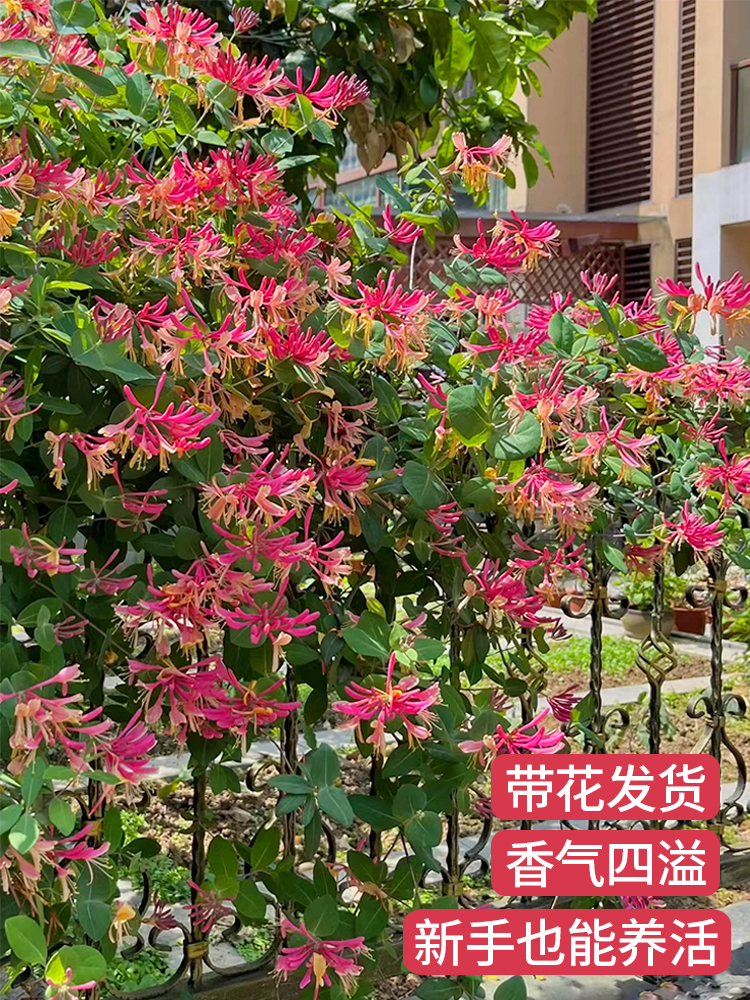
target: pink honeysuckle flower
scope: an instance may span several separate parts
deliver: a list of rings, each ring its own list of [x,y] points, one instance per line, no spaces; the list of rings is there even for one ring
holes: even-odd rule
[[[523,244],[507,236],[503,232],[497,233],[494,229],[489,240],[480,219],[477,223],[478,236],[470,247],[464,243],[459,235],[454,236],[454,248],[452,252],[459,256],[468,255],[484,265],[488,266],[505,273],[520,271],[524,266],[528,256],[527,250]]]
[[[335,352],[335,343],[325,331],[315,332],[311,330],[303,330],[298,322],[291,322],[281,332],[269,327],[263,331],[269,347],[268,355],[269,361],[292,361],[319,377],[323,374],[324,367]]]
[[[475,598],[481,599],[488,606],[485,621],[488,630],[506,618],[523,627],[534,628],[546,623],[537,616],[544,605],[544,597],[540,594],[528,594],[522,576],[510,568],[501,569],[501,561],[485,559],[479,571],[475,571],[465,564],[469,577],[464,583],[465,596],[459,607],[463,607]]]
[[[28,525],[24,522],[21,529],[25,544],[21,546],[10,545],[10,552],[15,566],[24,566],[29,577],[33,578],[40,572],[46,572],[50,577],[60,573],[70,573],[81,569],[79,562],[74,561],[77,556],[85,555],[86,550],[66,546],[64,538],[59,547],[43,537],[30,535]]]
[[[485,796],[479,796],[474,803],[474,808],[480,817],[485,820],[490,820],[494,818],[490,798]]]
[[[20,692],[0,694],[0,702],[15,699],[15,730],[9,741],[13,754],[9,769],[12,774],[21,773],[34,759],[40,746],[52,747],[61,746],[73,768],[79,772],[87,766],[84,756],[88,741],[104,734],[113,726],[110,720],[96,721],[102,714],[101,706],[85,713],[78,706],[83,700],[83,694],[67,695],[67,685],[80,678],[80,669],[76,665],[65,668],[52,677]],[[63,697],[49,697],[41,694],[40,690],[55,684],[62,685]]]
[[[357,978],[363,970],[346,952],[351,952],[354,957],[360,954],[370,955],[370,951],[364,944],[364,937],[339,940],[321,940],[310,933],[301,920],[297,926],[282,915],[280,927],[282,937],[286,939],[289,934],[302,935],[305,943],[295,946],[283,945],[276,962],[275,973],[286,981],[288,974],[304,967],[305,971],[300,983],[300,989],[304,989],[315,979],[315,986],[313,1000],[317,1000],[320,987],[332,985],[329,969],[338,976],[345,993],[349,995],[355,990]]]
[[[521,391],[516,387],[503,401],[512,415],[514,430],[528,411],[534,413],[542,428],[541,454],[548,446],[554,444],[559,433],[563,432],[568,435],[581,426],[585,412],[599,396],[593,387],[583,385],[567,392],[564,385],[566,369],[565,361],[559,360],[549,373],[542,375],[531,386],[531,391]]]
[[[483,331],[488,344],[477,344],[465,339],[460,340],[463,348],[473,356],[475,363],[484,355],[489,355],[493,363],[485,370],[496,375],[506,365],[530,364],[541,361],[543,357],[541,347],[550,340],[546,330],[535,330],[515,336],[502,327],[489,326]]]
[[[510,564],[511,568],[520,570],[523,580],[532,569],[543,568],[544,573],[542,581],[535,589],[548,601],[558,591],[560,583],[564,578],[571,575],[586,580],[587,574],[585,559],[585,542],[576,547],[573,535],[552,551],[547,547],[537,550],[525,542],[517,533],[513,538],[516,546],[533,557],[515,557]]]
[[[224,84],[242,96],[262,97],[266,95],[283,81],[283,75],[280,71],[280,60],[269,61],[268,56],[249,59],[246,54],[236,55],[230,50],[211,48],[201,57],[198,67],[200,73],[208,75]]]
[[[305,85],[302,69],[298,67],[294,81],[284,77],[279,84],[280,90],[288,92],[279,96],[267,97],[268,102],[276,106],[287,107],[293,103],[298,96],[303,96],[311,103],[315,111],[324,115],[328,112],[339,112],[365,101],[369,98],[369,88],[365,82],[354,77],[341,73],[329,77],[322,85],[318,86],[321,74],[320,66],[315,68],[310,84]]]
[[[338,523],[343,516],[351,519],[357,517],[357,505],[368,506],[373,502],[368,490],[368,484],[371,462],[356,459],[351,454],[343,456],[325,467],[321,477],[321,482],[324,498],[324,520]]]
[[[24,392],[24,379],[16,376],[10,371],[6,371],[0,374],[0,424],[6,421],[5,440],[9,442],[13,439],[16,425],[23,419],[35,413],[41,408],[41,404],[28,410],[28,400]]]
[[[228,917],[234,918],[235,910],[230,904],[235,897],[222,896],[219,891],[199,886],[188,878],[187,883],[193,891],[193,902],[185,908],[193,925],[199,930],[206,934],[221,920]]]
[[[100,436],[79,432],[65,432],[58,434],[48,430],[45,435],[52,459],[52,468],[50,475],[57,489],[62,489],[65,483],[65,460],[64,455],[66,446],[71,445],[84,457],[87,469],[87,487],[95,490],[101,477],[111,472],[112,459],[110,453],[112,449],[112,442]]]
[[[277,667],[281,649],[294,638],[301,638],[315,633],[316,629],[315,623],[320,616],[320,612],[305,609],[299,612],[292,612],[285,597],[281,591],[272,602],[260,604],[250,595],[242,607],[221,609],[220,615],[231,629],[250,628],[250,640],[253,645],[258,645],[267,637],[273,645],[273,670]]]
[[[186,60],[195,52],[218,43],[221,37],[218,31],[218,25],[200,11],[186,9],[175,3],[169,3],[165,6],[155,4],[138,13],[131,18],[130,24],[137,38],[142,34],[146,35],[151,44],[161,41],[165,43],[172,59],[176,61],[182,58]]]
[[[232,470],[229,483],[221,484],[215,479],[201,488],[206,516],[212,521],[229,524],[236,520],[264,521],[270,525],[285,517],[291,510],[300,511],[312,501],[312,487],[316,478],[314,470],[307,468],[289,468],[284,464],[290,450],[286,447],[279,457],[268,451],[259,463],[251,462],[249,471],[237,469],[238,482]]]
[[[351,717],[342,728],[356,728],[362,740],[362,724],[369,721],[373,731],[366,741],[372,744],[377,754],[384,755],[386,748],[386,726],[397,722],[404,726],[409,741],[425,739],[429,736],[435,716],[429,709],[440,702],[439,684],[435,683],[424,689],[419,689],[419,679],[412,676],[406,677],[394,684],[393,675],[396,663],[396,654],[392,653],[389,659],[384,688],[374,687],[367,688],[354,681],[344,688],[349,700],[336,702],[331,706],[334,710]]]
[[[160,898],[157,892],[155,893],[152,902],[152,911],[149,917],[143,919],[142,923],[150,925],[160,931],[164,931],[176,929],[179,926],[173,912],[171,904]]]
[[[526,255],[525,266],[531,270],[536,267],[540,258],[551,256],[559,240],[559,230],[550,222],[543,222],[536,225],[530,224],[528,220],[521,219],[515,212],[511,211],[512,220],[500,220],[495,228],[505,236],[523,248]]]
[[[726,428],[718,423],[720,416],[718,411],[715,415],[708,420],[699,420],[696,426],[688,424],[684,421],[679,422],[687,439],[699,444],[705,442],[717,446],[724,436],[726,432]]]
[[[623,909],[648,909],[665,907],[666,903],[662,898],[654,896],[619,896]]]
[[[85,574],[79,579],[78,587],[85,592],[93,596],[99,593],[113,596],[121,591],[128,590],[137,580],[137,576],[120,577],[116,575],[123,570],[124,562],[110,568],[120,555],[120,550],[115,550],[107,559],[101,567],[97,568],[94,562],[90,563],[88,572],[91,576]]]
[[[112,448],[124,456],[132,448],[134,452],[129,464],[140,469],[151,458],[158,457],[161,470],[166,470],[172,457],[179,458],[210,445],[210,436],[201,436],[207,427],[217,419],[218,412],[203,413],[188,402],[183,402],[177,407],[171,401],[163,411],[156,408],[166,381],[166,372],[158,380],[153,401],[148,405],[140,403],[129,386],[124,386],[123,393],[135,411],[117,424],[110,424],[100,430],[100,437],[112,443]]]
[[[156,745],[156,738],[141,719],[140,708],[121,731],[98,741],[97,749],[103,756],[103,770],[114,775],[127,784],[135,784],[157,773],[157,769],[148,765],[149,755]],[[115,786],[107,785],[103,791],[112,793]]]
[[[553,716],[558,722],[566,723],[571,722],[572,712],[581,700],[581,696],[576,694],[576,686],[572,685],[556,695],[548,696],[548,703]]]
[[[4,495],[8,495],[14,491],[18,487],[19,483],[19,479],[14,479],[0,488],[0,496]]]
[[[623,431],[628,418],[624,417],[611,429],[605,406],[600,409],[600,430],[583,432],[573,431],[572,436],[575,441],[585,442],[584,447],[568,455],[567,460],[577,462],[584,473],[594,476],[600,466],[602,460],[608,450],[613,450],[622,463],[618,478],[627,479],[629,469],[644,470],[648,469],[648,449],[659,439],[654,435],[643,435],[640,439]]]
[[[619,279],[619,275],[610,275],[600,272],[593,274],[589,271],[580,271],[580,279],[585,288],[594,295],[604,299],[607,295],[618,283]],[[611,304],[616,304],[620,295],[616,293],[611,300]]]
[[[85,983],[74,983],[72,969],[68,967],[65,971],[65,980],[62,984],[47,977],[45,980],[47,987],[45,991],[45,996],[46,1000],[77,1000],[77,995],[97,988],[97,981],[93,980]]]
[[[157,258],[156,270],[158,275],[162,259],[169,258],[169,272],[177,287],[178,292],[182,290],[186,272],[186,267],[190,267],[190,277],[195,285],[200,285],[205,272],[217,273],[221,263],[230,253],[230,249],[221,233],[215,231],[210,221],[197,230],[190,226],[181,234],[177,226],[173,226],[170,235],[165,236],[148,229],[143,230],[145,239],[131,237],[132,246],[142,249],[133,251],[133,262],[147,255]]]
[[[223,677],[227,682],[232,692],[219,707],[208,706],[205,710],[206,717],[216,723],[219,730],[231,732],[241,737],[244,745],[250,728],[256,733],[259,727],[272,725],[279,720],[287,717],[301,706],[301,702],[283,702],[275,699],[272,694],[285,684],[284,677],[262,690],[258,690],[258,682],[254,681],[246,685],[239,681],[234,673],[222,663]]]
[[[732,506],[736,496],[745,504],[749,501],[745,498],[750,497],[750,456],[743,456],[738,453],[729,457],[727,453],[726,442],[722,439],[717,446],[721,457],[721,465],[700,465],[696,483],[697,488],[703,493],[712,490],[723,489],[721,504],[725,510]]]
[[[598,487],[593,483],[587,486],[575,480],[571,476],[549,470],[539,461],[530,465],[516,481],[509,483],[498,483],[496,490],[504,496],[514,515],[517,519],[531,523],[539,516],[545,525],[557,522],[563,535],[582,531],[594,517]]]
[[[654,565],[664,557],[664,547],[661,543],[642,545],[630,543],[625,546],[624,557],[628,569],[632,572],[648,575],[652,572]]]
[[[701,514],[691,511],[689,501],[685,501],[679,520],[674,522],[664,518],[663,525],[668,531],[665,540],[668,545],[675,546],[685,543],[691,546],[696,552],[705,553],[721,545],[723,538],[723,531],[719,525],[707,521]]]
[[[216,655],[182,668],[171,665],[162,666],[131,660],[128,665],[132,678],[137,678],[137,684],[147,692],[144,701],[144,718],[149,725],[157,725],[161,720],[166,700],[169,706],[169,731],[181,743],[185,743],[190,732],[198,733],[205,738],[218,738],[223,735],[210,723],[206,714],[209,708],[225,706],[227,698],[223,683],[223,674],[219,667],[220,659]],[[155,674],[155,680],[143,680],[141,674]]]
[[[671,279],[659,279],[656,284],[669,297],[668,312],[677,316],[680,323],[686,317],[690,316],[690,327],[692,331],[698,313],[705,310],[710,315],[712,332],[715,336],[718,331],[718,319],[726,320],[730,337],[734,336],[738,327],[750,317],[750,283],[745,283],[744,279],[737,271],[730,279],[716,283],[710,277],[704,278],[700,266],[696,265],[696,274],[703,290],[697,291],[681,282],[676,282]]]
[[[685,385],[683,391],[684,398],[693,399],[703,405],[719,401],[728,403],[731,407],[742,408],[750,397],[750,370],[742,358],[737,357],[727,361],[705,362],[684,366],[684,377]]]
[[[572,304],[573,298],[570,292],[564,299],[561,293],[552,293],[550,297],[550,306],[546,307],[539,304],[530,307],[527,317],[527,325],[534,331],[548,336],[549,324],[555,314],[563,311]]]
[[[510,288],[501,288],[488,292],[466,292],[458,287],[453,293],[454,297],[445,300],[442,305],[442,310],[449,316],[458,318],[467,311],[476,312],[481,323],[484,327],[501,324],[507,315],[513,311],[519,304],[519,299],[515,298]]]
[[[325,415],[327,420],[327,427],[325,441],[326,457],[342,457],[350,454],[364,444],[370,432],[363,417],[377,406],[377,400],[373,399],[367,403],[345,406],[337,400],[323,404],[322,411]],[[349,414],[360,414],[363,418],[348,419]]]
[[[540,725],[551,711],[548,707],[529,722],[509,730],[504,729],[502,725],[498,725],[495,733],[487,735],[478,740],[468,740],[460,742],[458,746],[464,753],[475,756],[479,765],[486,769],[498,755],[528,753],[535,754],[551,754],[559,752],[563,746],[565,737],[561,730],[545,731]]]
[[[53,630],[55,642],[59,645],[66,641],[84,634],[88,624],[87,620],[73,615],[67,617],[61,622],[54,625]]]
[[[390,205],[387,205],[383,212],[383,228],[391,241],[397,243],[412,246],[423,234],[424,230],[415,224],[405,219],[395,223],[392,217]]]
[[[241,7],[237,5],[232,7],[232,18],[234,25],[235,34],[243,34],[249,32],[261,22],[258,14],[248,7]]]
[[[507,136],[500,137],[496,142],[489,146],[468,146],[464,132],[457,132],[452,135],[453,144],[456,150],[456,156],[452,163],[441,172],[444,174],[461,173],[463,182],[467,190],[476,194],[481,193],[487,186],[490,176],[502,177],[511,147],[511,139]]]

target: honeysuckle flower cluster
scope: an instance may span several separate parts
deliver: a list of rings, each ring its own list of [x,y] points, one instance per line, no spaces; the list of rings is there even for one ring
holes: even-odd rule
[[[284,908],[277,971],[321,992],[336,984],[355,993],[394,901],[412,901],[447,815],[454,830],[463,810],[487,815],[482,772],[498,754],[553,754],[584,745],[587,707],[574,690],[544,691],[546,640],[565,641],[564,630],[545,608],[572,584],[589,597],[592,558],[647,571],[670,557],[701,567],[722,552],[744,566],[748,541],[750,368],[745,353],[696,339],[696,319],[704,311],[715,329],[737,330],[749,317],[750,287],[740,277],[688,286],[666,280],[642,301],[624,302],[617,275],[582,274],[580,298],[563,288],[524,312],[504,278],[543,267],[560,242],[556,226],[509,215],[481,222],[476,238],[456,236],[449,259],[426,280],[416,265],[422,244],[450,229],[453,180],[480,195],[505,168],[511,143],[494,134],[477,147],[458,134],[448,168],[419,162],[383,185],[383,211],[305,210],[299,177],[330,175],[334,136],[368,110],[366,80],[249,56],[204,13],[163,2],[107,21],[86,0],[6,3],[0,33],[0,111],[8,120],[0,145],[0,424],[4,447],[0,472],[3,661],[0,722],[7,729],[0,883],[15,916],[43,921],[47,946],[122,948],[151,909],[138,900],[116,902],[112,865],[147,865],[148,844],[129,854],[118,812],[159,781],[153,760],[163,739],[176,739],[196,786],[194,836],[203,871],[192,879],[188,952],[197,956],[219,922],[255,923]],[[280,745],[276,815],[251,844],[215,834],[205,798],[237,781],[233,768],[256,738]],[[344,897],[322,862],[315,863],[315,892],[294,867],[296,848],[315,858],[326,822],[357,831],[346,863],[358,898]],[[356,730],[357,751],[369,761],[371,795],[348,795],[336,756],[315,730],[329,709],[335,725]],[[375,859],[392,833],[408,853],[409,879]],[[159,899],[146,920],[155,933],[182,923]],[[234,8],[235,36],[254,32],[256,13]],[[311,749],[300,762],[294,749],[301,721]],[[60,990],[83,990],[68,976]]]

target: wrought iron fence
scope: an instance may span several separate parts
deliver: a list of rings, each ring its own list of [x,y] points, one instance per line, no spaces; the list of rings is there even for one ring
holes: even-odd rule
[[[747,766],[727,732],[727,720],[743,718],[747,709],[744,698],[724,689],[724,623],[726,610],[743,607],[749,595],[744,587],[731,587],[727,581],[728,561],[720,552],[708,558],[706,583],[689,587],[686,598],[692,606],[709,609],[712,626],[710,649],[710,686],[688,704],[688,717],[703,720],[704,731],[692,752],[709,753],[721,762],[730,762],[736,779],[722,798],[721,810],[711,825],[729,851],[734,849],[725,836],[727,826],[739,824],[747,814],[742,799],[747,785]],[[628,609],[627,599],[610,593],[612,568],[603,555],[606,538],[599,534],[590,539],[588,588],[585,593],[563,598],[562,610],[568,617],[589,620],[590,653],[589,664],[590,719],[587,724],[590,734],[584,751],[595,754],[607,752],[607,741],[613,731],[632,725],[627,710],[619,707],[606,712],[603,706],[603,625],[607,619],[621,619]],[[149,878],[145,873],[138,910],[146,920],[132,945],[122,953],[131,958],[145,948],[159,948],[161,935],[170,928],[182,934],[181,960],[166,983],[125,995],[142,1000],[164,996],[184,981],[193,992],[202,988],[207,969],[224,979],[262,970],[269,974],[280,941],[275,937],[266,953],[253,962],[224,968],[213,959],[212,944],[195,916],[188,920],[153,913],[154,901]],[[674,643],[663,632],[665,571],[656,566],[650,630],[637,649],[634,661],[648,682],[648,750],[655,754],[662,748],[662,687],[677,664]],[[463,894],[462,879],[473,866],[486,873],[488,866],[486,851],[494,824],[487,814],[480,832],[469,845],[460,836],[459,800],[455,794],[445,824],[445,860],[439,874],[445,894],[457,895],[462,904],[473,905]],[[198,769],[193,773],[191,881],[200,886],[206,875],[206,852],[209,827],[206,770]],[[298,724],[293,715],[285,719],[276,771],[292,775],[298,768]],[[531,660],[539,665],[527,678],[527,691],[519,700],[518,711],[524,722],[533,717],[544,682],[544,658],[532,649]],[[282,845],[285,858],[297,858],[300,816],[293,810],[282,817]],[[316,855],[332,863],[336,857],[336,842],[332,830],[323,824]],[[452,636],[450,683],[460,688],[460,636]],[[247,776],[247,787],[256,791],[270,761],[254,764]],[[381,835],[373,830],[368,838],[371,857],[381,855]],[[381,763],[373,763],[370,776],[371,795],[377,796]],[[241,927],[238,919],[221,936],[230,941]],[[290,675],[288,696],[294,700],[294,682]],[[590,827],[611,825],[592,819]],[[245,876],[252,874],[249,863],[245,862]],[[657,827],[665,821],[653,820]]]

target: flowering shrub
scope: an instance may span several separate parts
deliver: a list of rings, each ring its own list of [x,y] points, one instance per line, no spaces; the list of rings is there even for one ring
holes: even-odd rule
[[[2,373],[0,377],[2,621],[0,715],[7,766],[0,792],[0,859],[5,939],[13,970],[45,966],[51,995],[65,998],[102,981],[116,951],[146,924],[156,933],[181,925],[158,897],[141,910],[119,897],[112,864],[134,855],[124,840],[120,810],[155,773],[156,742],[168,734],[186,749],[196,789],[233,787],[232,765],[257,737],[284,735],[276,826],[261,829],[251,845],[211,835],[204,812],[196,814],[194,840],[201,863],[184,931],[193,959],[216,926],[260,923],[275,904],[284,939],[276,971],[317,993],[358,991],[393,907],[413,905],[424,872],[437,871],[444,813],[455,843],[460,813],[488,814],[483,770],[498,753],[560,753],[578,736],[601,740],[569,690],[551,693],[550,710],[538,707],[546,642],[561,635],[543,606],[564,576],[587,577],[586,545],[616,569],[673,558],[679,569],[723,549],[746,566],[744,510],[750,496],[750,456],[732,428],[744,422],[750,387],[747,359],[700,348],[692,328],[700,310],[735,326],[747,318],[750,289],[739,280],[693,288],[662,282],[659,302],[620,303],[605,276],[584,276],[591,295],[583,302],[561,292],[514,328],[515,303],[502,274],[530,268],[555,250],[556,229],[515,219],[480,230],[475,244],[462,243],[430,292],[409,285],[407,251],[432,236],[458,172],[477,190],[505,162],[507,142],[474,149],[459,135],[450,167],[413,162],[402,187],[384,186],[391,205],[381,224],[370,212],[300,217],[284,183],[295,133],[326,145],[332,125],[368,96],[362,81],[341,75],[286,78],[276,63],[242,58],[207,16],[172,5],[150,7],[127,22],[105,19],[89,0],[7,3],[0,27]],[[336,756],[313,732],[328,708],[372,763],[372,795],[346,794]],[[352,849],[343,866],[314,862],[314,882],[293,870],[295,857],[318,855],[324,821],[370,833],[371,857]],[[456,852],[443,870],[446,891],[458,902]],[[297,720],[314,750],[296,760]],[[625,552],[605,533],[620,522],[628,543]],[[145,855],[160,847],[147,837],[137,841]]]

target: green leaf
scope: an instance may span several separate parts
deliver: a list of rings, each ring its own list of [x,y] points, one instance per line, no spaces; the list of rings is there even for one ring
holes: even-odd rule
[[[329,744],[322,744],[319,748],[309,755],[306,760],[313,783],[320,788],[334,785],[341,774],[338,757],[334,749]]]
[[[386,911],[376,898],[368,894],[363,894],[361,898],[358,911],[355,918],[355,934],[369,940],[381,934],[386,928],[388,920]]]
[[[478,447],[486,441],[491,429],[480,391],[475,385],[464,385],[453,390],[449,393],[447,406],[449,419],[454,430],[462,442],[469,447]]]
[[[43,965],[47,958],[47,946],[44,932],[41,926],[33,919],[24,915],[8,917],[4,924],[4,931],[12,951],[19,960],[29,965]]]
[[[432,661],[437,659],[444,655],[446,648],[443,642],[439,640],[428,638],[419,638],[414,641],[414,649],[417,654],[420,661]]]
[[[528,148],[524,147],[522,150],[522,162],[528,186],[533,187],[537,182],[539,174],[539,169],[538,164],[535,158]]]
[[[13,39],[0,42],[0,58],[16,58],[24,61],[43,65],[51,62],[51,55],[49,51],[34,43],[25,39]]]
[[[331,17],[346,21],[353,24],[357,24],[357,4],[353,2],[339,2],[328,8],[327,14]]]
[[[425,510],[432,510],[450,501],[450,496],[443,483],[423,465],[415,461],[408,461],[405,465],[402,478],[403,486],[418,506]]]
[[[225,875],[236,879],[238,872],[238,858],[233,844],[229,841],[222,837],[213,837],[209,845],[206,858],[208,869],[216,876]]]
[[[618,352],[619,357],[626,363],[647,372],[658,372],[668,366],[668,360],[664,352],[644,334],[643,336],[631,337],[619,341]]]
[[[529,457],[538,453],[541,446],[542,437],[541,424],[532,413],[526,413],[520,422],[515,433],[509,435],[497,429],[493,437],[494,445],[493,449],[495,457],[503,461],[512,461]]]
[[[121,343],[113,341],[108,343],[102,343],[76,355],[71,352],[76,364],[101,372],[115,374],[125,382],[133,384],[156,381],[155,377],[145,369],[123,356],[123,347]]]
[[[65,73],[74,77],[84,84],[91,92],[98,96],[105,97],[117,96],[117,87],[108,79],[82,66],[67,64],[60,64],[59,68]]]
[[[475,21],[475,43],[471,65],[472,75],[479,84],[491,85],[493,89],[501,91],[511,50],[510,37],[505,27],[503,15],[499,13],[488,12]]]
[[[380,831],[393,828],[398,824],[389,806],[383,800],[363,795],[351,795],[349,800],[355,815],[374,829]]]
[[[564,354],[569,355],[573,348],[574,343],[579,336],[579,332],[575,326],[560,310],[553,314],[549,324],[549,336],[552,341]]]
[[[176,92],[172,91],[169,95],[169,111],[175,128],[178,133],[184,135],[190,135],[195,128],[197,124],[196,116],[188,104],[178,96]]]
[[[33,480],[25,469],[16,463],[5,459],[0,459],[0,482],[3,486],[17,478],[20,484],[28,488],[33,488],[35,484]]]
[[[461,984],[444,977],[431,976],[423,979],[416,993],[419,1000],[457,1000],[462,995],[463,991]]]
[[[474,34],[463,29],[458,19],[452,19],[450,44],[444,54],[436,48],[434,67],[438,81],[446,88],[456,88],[461,86],[469,69],[474,49]]]
[[[617,326],[608,307],[601,297],[594,293],[592,296],[594,302],[598,310],[609,330],[615,337],[619,337],[619,331]]]
[[[250,849],[250,860],[253,870],[258,871],[268,868],[278,857],[281,839],[281,832],[277,825],[263,830],[257,835]]]
[[[390,645],[390,630],[387,622],[380,616],[367,611],[360,616],[357,625],[343,630],[342,635],[348,647],[360,655],[367,657],[373,657],[382,659],[388,656]]]
[[[425,848],[436,847],[442,841],[442,823],[439,815],[433,812],[427,811],[420,813],[408,820],[404,827],[404,833],[411,844],[416,847]]]
[[[378,403],[378,411],[382,422],[386,424],[394,424],[398,422],[402,412],[402,405],[395,388],[388,380],[379,375],[373,375],[373,387]]]
[[[51,12],[56,29],[62,33],[67,28],[87,29],[96,22],[97,14],[89,0],[53,0],[51,7]]]
[[[23,812],[23,806],[19,803],[13,803],[0,810],[0,834],[5,833],[13,827]]]
[[[323,895],[313,900],[306,908],[304,912],[304,924],[308,931],[316,937],[334,937],[339,923],[339,915],[335,900],[330,895]]]
[[[39,838],[40,832],[36,819],[31,814],[24,814],[18,820],[9,833],[9,841],[11,846],[21,854],[25,854],[32,848]]]
[[[129,110],[134,114],[140,116],[150,107],[157,108],[158,103],[146,75],[140,72],[136,72],[128,77],[125,94]]]
[[[298,775],[280,775],[269,779],[268,784],[272,787],[289,794],[300,795],[312,795],[313,789],[309,782],[304,778]]]
[[[321,811],[346,828],[352,824],[354,817],[353,811],[346,794],[342,788],[326,786],[320,789],[318,795],[318,801]]]
[[[92,867],[91,869],[83,868],[78,876],[78,896],[76,902],[76,914],[83,931],[93,941],[98,941],[107,934],[111,922],[112,910],[110,902],[114,892],[114,883],[106,872]]]
[[[239,884],[239,890],[235,900],[235,905],[238,913],[243,922],[254,920],[262,920],[265,916],[268,903],[254,882],[250,880],[242,880]]]
[[[400,824],[404,823],[415,816],[419,811],[423,809],[426,803],[426,796],[422,789],[415,785],[405,784],[398,789],[393,802],[393,814]]]
[[[291,133],[285,129],[279,128],[275,128],[270,131],[262,138],[261,143],[266,152],[279,157],[284,156],[292,151],[294,143],[294,138]]]
[[[50,802],[49,809],[49,816],[50,820],[60,833],[66,836],[72,832],[75,826],[76,821],[76,817],[71,807],[65,798],[55,798]]]
[[[90,982],[100,982],[107,976],[107,962],[103,955],[95,949],[86,945],[62,946],[50,959],[46,969],[46,976],[54,983],[60,985],[66,982],[66,970],[70,969],[72,985],[79,985]]]
[[[627,574],[628,570],[622,550],[609,542],[603,541],[603,553],[608,563],[622,573]]]
[[[527,996],[527,992],[524,977],[517,975],[510,978],[504,982],[499,984],[494,993],[493,1000],[526,1000]]]
[[[412,899],[419,884],[423,870],[421,862],[413,855],[400,859],[395,868],[388,889],[389,895],[395,899],[403,901]]]

